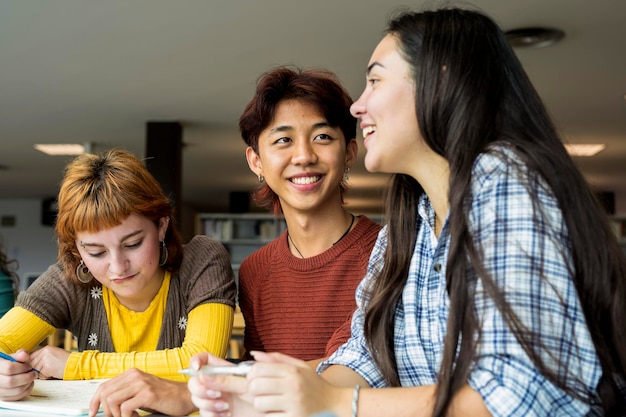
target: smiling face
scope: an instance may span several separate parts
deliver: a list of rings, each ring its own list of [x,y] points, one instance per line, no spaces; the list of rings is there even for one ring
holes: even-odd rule
[[[344,136],[340,128],[329,126],[328,122],[315,106],[299,100],[291,99],[278,103],[273,121],[259,134],[258,154],[250,147],[245,151],[250,168],[255,174],[264,176],[267,184],[279,197],[283,211],[293,209],[303,211],[318,209],[327,204],[341,204],[340,184],[346,168],[351,167],[356,156],[357,145],[353,139],[346,148]]]
[[[426,146],[423,142],[418,127],[415,104],[415,89],[409,65],[399,53],[397,39],[391,35],[387,35],[380,42],[371,56],[366,75],[366,86],[361,96],[351,107],[352,115],[360,119],[360,126],[362,130],[366,149],[365,166],[370,172],[399,173],[410,174],[416,162]]]
[[[80,256],[96,280],[113,291],[122,304],[132,309],[148,305],[160,287],[164,272],[159,266],[160,247],[158,243],[164,239],[169,219],[162,218],[158,229],[153,222],[145,217],[136,214],[132,214],[118,226],[94,233],[80,232],[76,233],[76,243]]]

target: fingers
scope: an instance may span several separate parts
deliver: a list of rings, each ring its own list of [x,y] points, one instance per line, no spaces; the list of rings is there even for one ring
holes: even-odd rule
[[[199,370],[201,366],[208,365],[232,365],[232,363],[230,362],[210,354],[211,353],[203,352],[192,357],[190,361],[190,368],[195,370]]]
[[[277,363],[288,364],[298,366],[306,366],[306,362],[300,360],[284,354],[276,352],[269,353],[258,351],[253,351],[250,353],[256,361],[260,362]]]

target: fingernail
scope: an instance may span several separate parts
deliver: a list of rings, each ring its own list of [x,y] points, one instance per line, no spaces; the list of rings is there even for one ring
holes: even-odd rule
[[[222,401],[218,401],[220,402],[216,402],[214,406],[215,410],[220,411],[224,411],[229,410],[230,406],[229,403]]]
[[[207,397],[211,398],[212,399],[216,399],[221,397],[221,392],[219,391],[211,390],[207,390],[206,393]]]

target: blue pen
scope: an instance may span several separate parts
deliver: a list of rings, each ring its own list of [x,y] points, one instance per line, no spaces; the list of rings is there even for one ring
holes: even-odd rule
[[[2,358],[8,360],[12,362],[18,362],[16,359],[9,355],[5,353],[0,351],[0,358]],[[39,375],[40,371],[34,368],[31,368],[31,371],[34,371],[38,373]]]

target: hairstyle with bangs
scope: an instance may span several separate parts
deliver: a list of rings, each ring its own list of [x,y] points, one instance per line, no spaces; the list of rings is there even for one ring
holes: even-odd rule
[[[356,138],[356,119],[350,114],[350,107],[353,100],[339,82],[335,74],[329,71],[320,69],[303,69],[280,66],[263,74],[258,80],[255,93],[242,114],[239,121],[240,132],[244,141],[258,154],[258,142],[261,132],[272,122],[279,104],[283,101],[293,99],[312,105],[322,114],[331,127],[338,127],[343,133],[346,146],[352,140]],[[253,199],[259,206],[272,209],[275,214],[280,214],[281,209],[278,197],[267,184],[262,183],[253,194]],[[346,181],[341,180],[341,191],[342,199],[347,187]]]
[[[171,202],[163,192],[160,185],[140,160],[128,151],[116,149],[98,154],[84,154],[77,157],[66,166],[58,197],[58,213],[55,227],[59,245],[58,259],[67,275],[79,284],[75,271],[81,259],[76,244],[76,232],[87,232],[92,233],[117,226],[133,213],[148,218],[158,227],[160,219],[166,217],[170,219],[164,240],[168,251],[168,259],[163,268],[171,272],[178,269],[182,260],[182,240],[174,225],[174,212]]]

